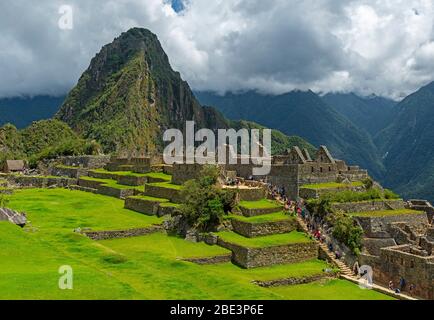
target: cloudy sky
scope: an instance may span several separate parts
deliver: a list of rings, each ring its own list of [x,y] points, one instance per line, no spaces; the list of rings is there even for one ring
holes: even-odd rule
[[[76,82],[100,48],[122,32],[136,26],[148,28],[158,35],[174,66],[195,90],[211,90],[220,92],[252,89],[268,93],[281,93],[296,89],[311,89],[318,92],[340,91],[382,95],[397,98],[409,93],[434,79],[434,1],[428,0],[191,0],[177,0],[174,6],[167,0],[2,0],[0,6],[0,97],[46,94],[57,95],[66,93]],[[64,4],[72,7],[73,29],[59,28],[59,19],[63,18],[59,10]]]

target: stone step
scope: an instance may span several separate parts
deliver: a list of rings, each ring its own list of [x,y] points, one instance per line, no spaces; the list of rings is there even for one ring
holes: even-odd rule
[[[73,185],[69,187],[72,190],[76,190],[81,191],[88,192],[96,194],[98,191],[97,189],[85,187],[77,185]]]
[[[169,199],[171,201],[169,202],[178,203],[182,202],[182,197],[181,193],[182,189],[180,186],[173,185],[169,183],[159,183],[155,184],[145,184],[145,188],[144,195],[157,198]]]
[[[131,210],[148,215],[155,215],[159,216],[170,215],[175,211],[178,206],[177,204],[171,203],[169,199],[157,198],[146,196],[132,196],[126,198],[124,207]]]
[[[252,239],[246,238],[232,232],[222,232],[217,234],[218,237],[217,244],[227,249],[231,250],[233,254],[232,261],[236,264],[246,269],[280,264],[286,264],[304,261],[318,258],[318,244],[308,239],[301,236],[299,232],[294,232],[284,235],[277,235],[261,237]]]
[[[271,214],[283,211],[283,207],[277,203],[269,200],[262,199],[258,201],[240,201],[239,208],[242,214],[246,217],[253,217],[263,215]]]
[[[280,213],[281,217],[277,215],[268,215],[269,219],[266,217],[259,217],[247,218],[240,216],[235,216],[231,217],[231,222],[234,232],[235,232],[245,237],[250,238],[279,234],[289,233],[299,229],[299,226],[297,220],[288,216],[286,216],[282,213]]]
[[[210,257],[196,258],[187,258],[182,260],[184,261],[191,262],[196,264],[203,265],[208,265],[226,263],[231,262],[232,256],[231,252],[229,254],[214,256]]]

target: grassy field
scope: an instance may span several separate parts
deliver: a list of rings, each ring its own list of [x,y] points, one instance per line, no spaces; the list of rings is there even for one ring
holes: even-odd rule
[[[324,189],[343,189],[353,187],[362,187],[364,182],[358,181],[354,182],[352,182],[348,184],[334,182],[315,184],[304,185],[300,188],[311,189],[319,190]]]
[[[293,217],[288,216],[290,215],[285,214],[285,212],[281,211],[282,212],[277,212],[275,213],[257,216],[251,217],[247,217],[239,215],[231,215],[230,218],[245,222],[251,223],[253,224],[257,224],[269,222],[275,222],[292,219],[296,219]]]
[[[84,192],[61,189],[48,190],[40,189],[27,189],[25,190],[17,190],[10,200],[8,207],[20,211],[26,212],[32,226],[44,230],[53,228],[60,232],[69,233],[75,228],[91,228],[94,230],[112,230],[144,227],[156,224],[162,223],[164,219],[153,216],[142,215],[130,210],[124,209],[124,202],[118,199]]]
[[[147,177],[156,178],[168,181],[171,181],[172,177],[171,176],[161,172],[140,173],[136,173],[131,171],[114,171],[116,172],[106,170],[104,169],[97,169],[90,171],[92,172],[99,173],[103,173],[110,174],[118,176],[122,176],[143,177]]]
[[[144,192],[144,186],[130,186],[119,184],[116,180],[108,179],[95,178],[91,177],[83,176],[79,179],[90,181],[101,182],[103,186],[106,186],[114,188],[123,190],[134,189],[139,191]]]
[[[425,212],[408,209],[401,209],[399,210],[391,210],[375,211],[365,212],[351,213],[348,215],[359,217],[378,217],[395,216],[402,215],[421,214]]]
[[[244,270],[229,263],[209,266],[201,266],[183,261],[182,258],[211,256],[227,253],[225,249],[192,243],[160,233],[134,238],[101,241],[96,242],[72,231],[79,227],[88,227],[99,230],[106,229],[120,229],[150,225],[162,221],[158,218],[145,216],[123,208],[123,200],[83,192],[58,189],[50,190],[29,189],[16,192],[11,198],[10,207],[27,213],[32,226],[22,229],[7,222],[0,222],[0,299],[338,299],[385,299],[389,298],[373,291],[362,290],[356,285],[343,281],[335,281],[301,286],[267,289],[256,286],[250,281],[273,279],[277,277],[295,277],[320,273],[327,265],[321,261],[312,261],[301,264]],[[58,288],[59,266],[70,265],[74,272],[73,290],[62,290]]]
[[[275,201],[266,199],[261,199],[263,200],[255,201],[240,201],[239,206],[248,209],[263,209],[274,208],[278,209],[283,207],[280,204]]]
[[[236,244],[250,248],[254,248],[276,246],[294,243],[305,243],[313,241],[307,236],[303,233],[295,231],[290,233],[273,235],[253,238],[247,238],[240,235],[234,232],[223,231],[216,234],[220,237],[225,241],[231,243]]]
[[[152,183],[146,184],[152,186],[165,188],[178,190],[182,190],[184,186],[180,185],[173,184],[169,182],[158,182],[156,183]]]

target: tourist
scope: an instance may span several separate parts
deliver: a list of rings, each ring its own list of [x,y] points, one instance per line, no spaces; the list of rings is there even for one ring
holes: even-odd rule
[[[390,282],[389,280],[389,286],[388,286],[390,290],[394,291],[394,287],[392,279]]]
[[[404,278],[402,277],[401,276],[400,281],[399,288],[401,292],[405,290],[406,282]]]
[[[415,288],[415,285],[413,284],[412,283],[409,287],[409,292],[411,296],[413,296]]]

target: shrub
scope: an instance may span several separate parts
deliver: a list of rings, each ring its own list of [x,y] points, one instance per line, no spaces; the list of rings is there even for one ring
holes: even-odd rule
[[[328,216],[328,220],[332,226],[332,233],[334,238],[343,243],[357,256],[360,254],[362,246],[363,230],[357,223],[353,218],[345,214],[338,212],[339,213],[334,213]]]
[[[200,178],[188,181],[184,185],[182,195],[184,200],[179,209],[180,214],[185,218],[188,224],[196,228],[200,231],[205,232],[213,231],[222,221],[225,215],[235,207],[236,203],[236,192],[221,189],[217,184],[220,172],[218,167],[206,166],[201,173]]]
[[[398,199],[401,197],[392,191],[388,189],[385,189],[384,192],[384,198],[387,199]]]
[[[345,203],[346,202],[356,202],[372,200],[381,199],[383,196],[380,190],[376,189],[370,189],[363,192],[358,192],[350,190],[343,191],[334,193],[327,193],[320,197],[322,199],[326,199],[331,202]]]
[[[371,190],[374,184],[374,182],[371,178],[367,178],[362,181],[365,188],[365,189],[369,190],[370,188]]]
[[[6,207],[9,202],[9,198],[4,194],[1,194],[0,192],[0,207]]]

